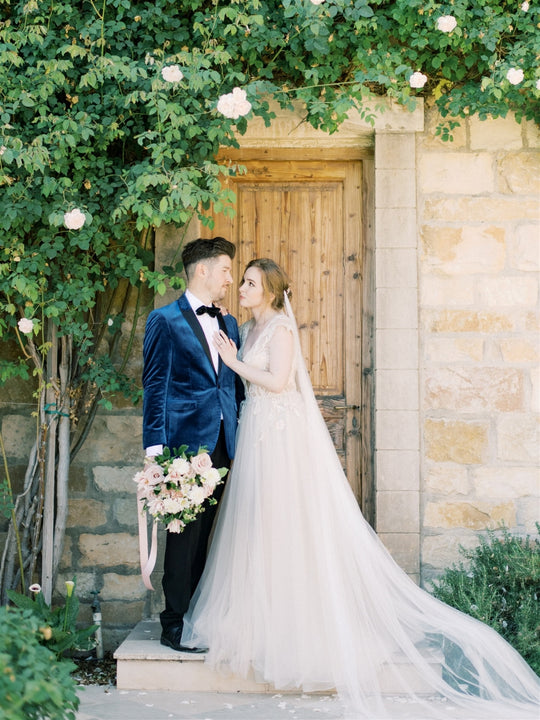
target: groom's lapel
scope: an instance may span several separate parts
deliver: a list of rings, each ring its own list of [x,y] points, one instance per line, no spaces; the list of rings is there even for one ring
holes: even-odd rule
[[[208,359],[213,370],[215,370],[210,350],[205,335],[199,322],[189,303],[185,297],[181,296],[178,301],[180,309],[186,321],[190,326],[201,345]]]

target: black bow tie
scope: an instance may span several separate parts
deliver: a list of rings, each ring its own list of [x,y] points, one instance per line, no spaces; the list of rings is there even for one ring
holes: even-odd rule
[[[221,314],[220,308],[214,305],[208,306],[203,305],[196,309],[196,315],[202,315],[206,313],[214,318]]]

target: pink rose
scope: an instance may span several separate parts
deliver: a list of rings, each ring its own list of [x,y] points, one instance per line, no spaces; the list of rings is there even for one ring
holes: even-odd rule
[[[198,474],[204,474],[204,472],[212,467],[212,462],[209,453],[201,453],[191,458],[191,464],[195,473]]]

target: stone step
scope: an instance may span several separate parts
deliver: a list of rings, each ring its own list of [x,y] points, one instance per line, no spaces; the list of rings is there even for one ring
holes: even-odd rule
[[[159,642],[161,631],[159,619],[142,620],[131,632],[114,654],[117,664],[117,688],[124,690],[164,690],[184,692],[241,693],[284,693],[283,689],[278,691],[271,684],[256,682],[254,677],[246,679],[231,675],[225,675],[212,670],[204,663],[205,655],[178,652],[163,646]],[[406,663],[400,667],[400,676],[405,677],[417,693],[430,692],[425,682],[416,669]],[[386,673],[382,670],[380,679],[382,692],[390,695],[399,693],[398,686],[394,683],[390,673]],[[434,669],[440,672],[435,664]]]

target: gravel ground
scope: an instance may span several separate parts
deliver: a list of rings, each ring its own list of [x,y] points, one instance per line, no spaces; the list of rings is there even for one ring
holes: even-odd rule
[[[105,654],[103,659],[99,660],[94,657],[78,658],[73,660],[77,666],[77,670],[73,671],[73,676],[79,685],[101,685],[116,686],[116,661],[113,657],[112,651]]]

